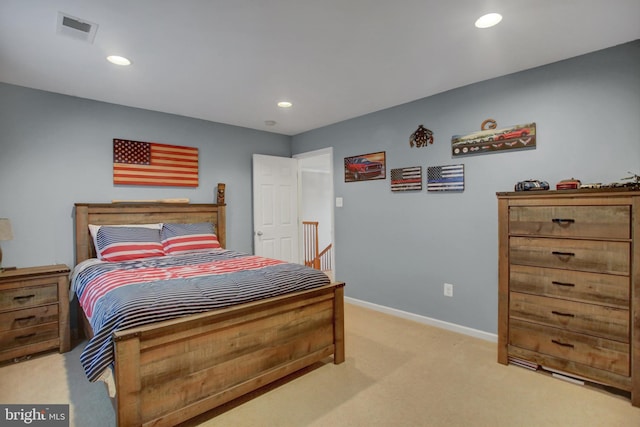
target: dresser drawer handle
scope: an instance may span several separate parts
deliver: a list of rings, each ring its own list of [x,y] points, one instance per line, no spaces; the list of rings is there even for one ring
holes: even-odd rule
[[[565,252],[557,251],[553,251],[552,253],[553,255],[562,256],[575,256],[575,253],[571,252]]]
[[[550,282],[555,285],[569,287],[575,287],[575,284],[571,283],[567,283],[555,281]]]
[[[564,313],[553,310],[552,313],[553,314],[560,316],[571,317],[575,317],[575,315],[570,313]]]
[[[575,220],[573,219],[553,218],[555,219],[552,219],[552,222],[560,225],[575,223]]]
[[[13,319],[16,321],[14,322],[22,322],[34,319],[37,317],[35,315],[31,315],[29,316]]]
[[[23,340],[36,336],[36,335],[35,331],[34,333],[27,334],[25,335],[17,336],[13,339],[18,340]]]
[[[35,294],[29,294],[31,295],[17,296],[12,299],[19,301],[29,299],[35,297]]]
[[[572,344],[568,343],[564,343],[557,340],[551,340],[552,343],[565,347],[573,348],[576,347]]]

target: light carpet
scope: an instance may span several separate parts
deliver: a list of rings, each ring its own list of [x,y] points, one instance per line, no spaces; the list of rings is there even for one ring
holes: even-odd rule
[[[320,364],[238,400],[188,422],[183,426],[194,427],[275,426],[280,427],[317,426],[454,426],[559,426],[640,427],[640,408],[632,407],[627,395],[596,387],[577,385],[518,367],[501,365],[496,362],[496,344],[346,303],[346,362],[340,365]],[[98,427],[115,425],[113,410],[104,385],[87,382],[79,362],[79,356],[84,343],[78,343],[71,352],[62,355],[51,353],[21,362],[0,367],[0,403],[42,404],[70,403],[71,426]]]

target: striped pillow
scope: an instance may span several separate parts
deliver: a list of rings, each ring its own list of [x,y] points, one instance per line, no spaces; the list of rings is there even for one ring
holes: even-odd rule
[[[165,255],[160,240],[160,231],[156,229],[137,227],[101,226],[96,233],[96,249],[99,259],[106,261],[122,261],[150,257],[161,256]]]
[[[164,223],[161,232],[161,240],[165,254],[169,255],[173,255],[192,252],[205,251],[213,249],[220,249],[221,246],[214,232],[212,223],[179,224]]]

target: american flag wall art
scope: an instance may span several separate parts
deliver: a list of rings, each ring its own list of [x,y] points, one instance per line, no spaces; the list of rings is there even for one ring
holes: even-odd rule
[[[391,191],[413,191],[422,190],[422,167],[418,166],[414,167],[410,167],[391,169]]]
[[[113,139],[113,182],[117,185],[177,186],[186,187],[198,187],[198,148],[178,146],[146,142],[117,139]]]
[[[436,166],[427,168],[427,191],[464,191],[464,167],[463,163],[458,165]]]

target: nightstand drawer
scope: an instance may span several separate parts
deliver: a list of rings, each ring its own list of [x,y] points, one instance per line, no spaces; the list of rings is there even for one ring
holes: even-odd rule
[[[626,376],[630,375],[630,359],[629,344],[619,342],[577,333],[573,333],[562,329],[548,327],[511,318],[509,329],[509,343],[514,346],[565,359],[574,362]]]
[[[38,286],[24,287],[0,291],[0,311],[17,309],[42,305],[58,302],[58,287],[57,283]]]
[[[623,276],[537,267],[518,265],[512,264],[509,272],[510,290],[520,292],[546,296],[557,297],[570,300],[618,307],[628,309],[630,300],[630,277]]]
[[[569,331],[577,332],[628,343],[629,339],[629,311],[616,308],[570,301],[554,298],[511,292],[510,297],[510,313],[511,319],[519,319],[565,329]]]
[[[616,239],[629,239],[631,231],[631,210],[629,206],[512,206],[509,210],[509,234],[558,237],[607,238]]]
[[[40,342],[59,338],[58,327],[58,322],[28,327],[0,333],[0,350],[4,351]]]
[[[58,321],[58,305],[55,304],[50,305],[0,313],[0,332],[18,329]]]
[[[546,238],[512,237],[509,240],[509,255],[511,264],[527,265],[534,266],[597,272],[602,273],[626,275],[630,274],[630,245],[626,242],[596,241]]]

